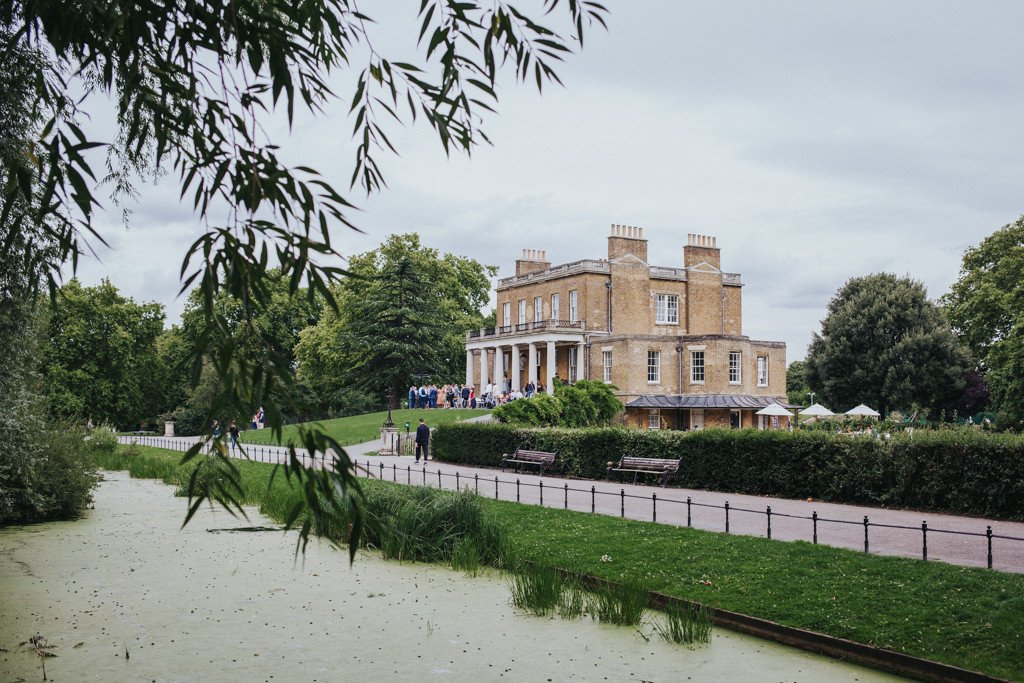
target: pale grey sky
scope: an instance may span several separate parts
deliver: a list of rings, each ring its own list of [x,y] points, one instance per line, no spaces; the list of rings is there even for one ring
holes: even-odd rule
[[[402,157],[379,156],[391,188],[357,202],[363,210],[354,216],[365,235],[339,229],[334,236],[347,254],[371,250],[390,233],[417,231],[428,245],[495,265],[507,277],[521,248],[546,249],[554,263],[604,256],[609,223],[644,226],[653,264],[680,266],[687,232],[717,235],[725,270],[744,275],[744,332],[754,338],[787,341],[789,360],[801,359],[833,293],[849,278],[885,270],[922,280],[936,298],[957,278],[962,251],[1024,212],[1024,45],[1018,35],[1024,23],[1024,2],[709,2],[609,0],[609,31],[591,30],[585,49],[560,68],[565,89],[502,85],[498,113],[485,127],[495,145],[478,149],[471,158],[445,157],[431,131],[421,125],[395,133]],[[128,296],[165,303],[172,323],[181,312],[182,298],[176,298],[180,258],[201,230],[190,208],[178,204],[174,177],[144,190],[127,232],[114,214],[102,222],[113,249],[80,266],[79,276],[89,284],[107,275]],[[344,105],[318,120],[302,119],[290,135],[279,126],[281,142],[291,162],[314,166],[346,188],[354,149]],[[401,59],[409,56],[406,41],[392,40]]]

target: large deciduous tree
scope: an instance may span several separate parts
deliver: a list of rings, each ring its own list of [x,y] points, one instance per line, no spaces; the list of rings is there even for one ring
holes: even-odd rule
[[[62,418],[71,418],[84,423],[88,418],[97,424],[108,423],[121,428],[137,427],[141,420],[155,417],[164,409],[163,384],[165,373],[157,352],[156,341],[163,329],[164,313],[161,305],[153,302],[140,304],[121,295],[108,280],[95,287],[83,288],[77,280],[71,280],[61,288],[56,297],[46,308],[47,330],[42,357],[44,390],[51,413]]]
[[[482,265],[475,260],[446,253],[422,245],[418,234],[391,235],[379,249],[350,258],[350,274],[338,288],[339,313],[327,315],[317,326],[304,332],[298,348],[299,376],[327,396],[337,396],[346,389],[357,389],[382,398],[390,391],[391,406],[395,408],[411,382],[418,382],[428,376],[434,382],[454,381],[464,369],[464,331],[482,325],[482,308],[488,301],[491,279],[496,273],[496,268]]]
[[[1015,222],[1004,226],[965,253],[959,278],[942,300],[953,329],[962,341],[976,356],[983,370],[993,406],[1000,415],[1000,421],[1020,426],[1024,424],[1024,215]]]
[[[814,334],[806,361],[808,383],[822,402],[841,410],[863,402],[882,411],[909,410],[917,407],[933,410],[963,390],[965,373],[971,368],[968,357],[959,345],[940,309],[928,299],[924,285],[908,278],[883,273],[850,279],[829,303],[827,316],[822,322],[821,334]]]

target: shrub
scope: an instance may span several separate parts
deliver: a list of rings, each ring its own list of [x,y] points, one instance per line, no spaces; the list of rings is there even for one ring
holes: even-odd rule
[[[437,426],[433,439],[435,459],[486,467],[499,467],[501,455],[519,448],[557,452],[556,471],[572,477],[604,478],[608,461],[627,455],[681,460],[675,486],[730,492],[916,508],[1024,519],[1024,438],[965,429],[903,433],[880,438],[815,431],[795,432],[708,429],[690,432],[633,430],[620,428],[542,429],[503,424],[457,423]]]
[[[0,425],[0,490],[0,524],[34,522],[75,517],[92,502],[92,492],[99,479],[96,469],[91,462],[84,429],[67,425],[49,423],[35,415],[23,415],[22,424],[16,427],[9,424]]]
[[[495,409],[493,416],[499,422],[525,426],[557,426],[577,428],[609,424],[613,417],[623,410],[623,405],[613,393],[614,386],[594,381],[580,381],[573,385],[556,384],[554,395],[540,394],[531,398],[512,401]]]

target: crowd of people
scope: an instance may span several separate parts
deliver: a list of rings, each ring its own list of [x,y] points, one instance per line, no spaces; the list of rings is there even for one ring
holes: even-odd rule
[[[510,378],[505,377],[503,381],[485,384],[478,396],[474,385],[454,384],[447,384],[439,387],[433,384],[426,384],[418,387],[414,385],[409,387],[407,407],[412,408],[430,409],[437,408],[493,408],[513,400],[530,397],[537,393],[544,393],[544,386],[529,382],[521,389],[512,390]]]

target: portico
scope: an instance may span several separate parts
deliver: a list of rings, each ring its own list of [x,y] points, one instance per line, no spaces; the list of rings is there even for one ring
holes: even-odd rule
[[[466,384],[475,386],[479,389],[492,382],[502,386],[505,376],[509,378],[512,390],[522,390],[530,381],[539,389],[551,392],[553,377],[560,376],[563,381],[575,381],[583,379],[585,340],[582,324],[576,324],[572,327],[560,328],[557,321],[542,321],[529,326],[535,329],[522,330],[485,329],[469,333],[466,345]]]

